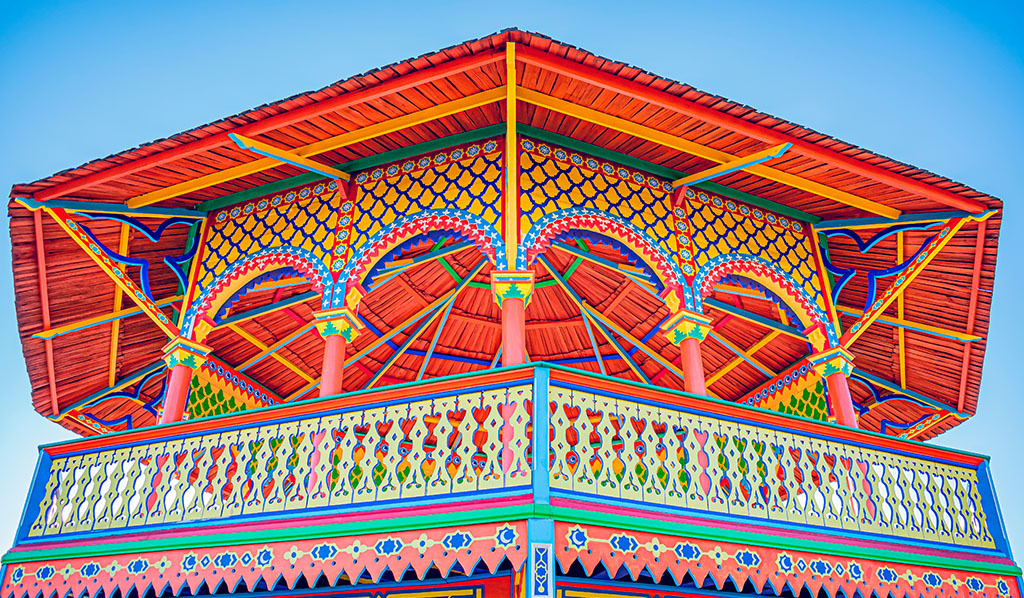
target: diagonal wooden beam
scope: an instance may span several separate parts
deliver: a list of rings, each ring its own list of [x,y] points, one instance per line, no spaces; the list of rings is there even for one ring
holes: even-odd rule
[[[726,348],[737,356],[753,366],[770,379],[776,375],[773,371],[758,360],[751,354],[745,351],[726,339],[715,331],[711,331],[709,335],[720,344]]]
[[[292,151],[281,148],[230,132],[229,136],[239,148],[267,157],[328,178],[349,182],[351,178],[349,174],[332,167],[301,156]]]
[[[719,163],[726,163],[736,160],[737,156],[648,127],[542,93],[519,87],[518,94],[522,101],[564,114],[683,152]],[[897,218],[903,213],[899,210],[793,174],[762,165],[755,165],[747,168],[747,172],[777,182],[891,219]]]
[[[723,377],[744,361],[744,357],[736,357],[727,363],[721,368],[706,379],[706,384],[710,385]],[[774,329],[745,351],[746,355],[751,357],[758,351],[783,333]]]
[[[400,117],[388,120],[292,149],[292,153],[299,157],[306,158],[358,143],[426,122],[499,101],[505,97],[505,89],[497,88],[441,104]],[[281,163],[276,158],[261,158],[135,197],[128,200],[127,205],[133,208],[149,205],[244,177],[276,167]]]
[[[62,336],[77,331],[89,329],[99,325],[141,314],[142,310],[137,307],[112,312],[78,321],[59,327],[46,329],[32,336],[36,338],[47,339]],[[156,302],[157,307],[166,307],[183,300],[182,294],[172,297]]]
[[[142,313],[146,314],[168,337],[173,338],[178,337],[179,331],[170,320],[141,290],[127,275],[123,266],[108,254],[84,232],[83,227],[77,222],[64,210],[45,208],[46,212],[51,216],[58,225],[94,262],[140,309]]]
[[[981,202],[856,158],[767,126],[748,120],[724,110],[658,90],[639,82],[538,49],[522,47],[518,57],[520,61],[579,82],[595,86],[603,90],[639,100],[645,105],[668,109],[675,113],[698,119],[710,125],[724,128],[767,143],[793,143],[794,149],[802,155],[840,167],[850,172],[913,194],[917,194],[954,208],[977,212],[984,211],[987,207]]]
[[[740,170],[780,157],[793,145],[786,143],[757,152],[684,177],[673,181],[672,187],[676,189],[682,187],[698,184]]]
[[[879,318],[889,305],[901,295],[905,290],[949,242],[969,219],[965,218],[958,218],[948,222],[916,253],[918,257],[902,271],[898,274],[890,285],[870,307],[867,311],[856,320],[839,339],[839,344],[844,347],[849,347]]]
[[[269,351],[270,347],[246,331],[236,324],[228,324],[227,328],[254,346],[261,351],[265,353]],[[314,380],[311,376],[293,363],[275,351],[269,354],[271,357],[299,376],[301,378],[307,382],[313,382]]]
[[[642,340],[635,337],[613,321],[608,317],[585,302],[582,303],[583,307],[589,315],[600,320],[606,326],[615,332],[622,338],[626,339],[631,344],[668,370],[676,374],[681,379],[685,378],[682,370],[676,366],[646,345]]]
[[[214,329],[234,324],[238,324],[245,321],[280,310],[288,309],[292,306],[306,302],[315,297],[320,297],[322,294],[315,291],[308,292],[296,295],[283,300],[275,301],[267,305],[249,310],[223,318]],[[308,323],[300,318],[300,324]]]
[[[406,352],[422,331],[426,328],[443,313],[447,313],[449,307],[453,305],[459,294],[488,262],[486,258],[480,260],[476,266],[461,280],[447,299],[436,306],[433,312],[429,314],[394,352],[365,385],[364,389],[371,388],[387,371],[397,360],[400,356]]]
[[[260,361],[275,353],[282,348],[293,342],[314,328],[314,324],[310,322],[294,331],[284,338],[279,340],[272,345],[262,349],[260,353],[238,366],[238,371],[243,372]]]
[[[735,306],[712,298],[707,298],[703,300],[704,305],[718,310],[746,321],[757,324],[767,329],[774,330],[801,341],[808,341],[807,336],[800,330],[796,328]],[[761,294],[749,295],[762,299],[766,299]]]
[[[116,360],[119,342],[120,320],[113,320],[111,324],[111,332],[108,371],[108,387],[113,385],[116,380]],[[121,223],[118,249],[118,254],[124,256],[128,257],[130,229],[127,224]],[[123,292],[120,286],[115,285],[115,292],[112,311],[116,313],[122,309]]]
[[[541,255],[537,259],[548,271],[551,276],[557,281],[559,286],[563,289],[577,307],[584,318],[589,319],[628,366],[638,377],[643,382],[650,383],[650,379],[614,338],[611,333],[603,326],[601,322],[592,315],[588,314],[583,302],[567,282],[548,261],[545,256]]]
[[[394,327],[387,333],[381,336],[369,345],[346,360],[343,366],[347,367],[386,343],[403,330],[426,315],[434,311],[437,307],[446,302],[449,298],[455,294],[455,289],[453,289],[431,302],[411,316]]]
[[[451,311],[454,305],[454,301],[451,301],[445,309],[442,318],[437,327],[434,335],[417,374],[416,380],[421,380],[433,354],[441,334],[448,319]]]
[[[233,129],[234,133],[246,135],[258,135],[327,113],[337,111],[437,81],[467,71],[481,68],[501,60],[504,53],[499,50],[481,52],[458,58],[392,78],[384,82],[345,93],[297,108]],[[59,184],[35,194],[36,199],[45,201],[59,197],[124,176],[162,165],[200,152],[230,144],[227,132],[212,135],[163,151]]]

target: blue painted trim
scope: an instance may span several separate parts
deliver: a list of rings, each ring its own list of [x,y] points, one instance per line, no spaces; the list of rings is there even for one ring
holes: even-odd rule
[[[549,402],[550,369],[539,367],[534,370],[533,387],[533,405],[532,446],[534,446],[532,479],[534,500],[535,504],[549,505],[550,501],[549,446],[550,413],[548,408]]]
[[[315,173],[327,178],[338,180],[342,178],[333,172],[327,170],[329,166],[325,164],[322,169],[295,161],[285,156],[277,155],[246,143],[243,138],[234,133],[229,133],[229,137],[234,141],[239,148],[264,156],[309,172]],[[291,151],[283,148],[274,148],[286,153]]]
[[[671,317],[671,314],[665,316],[654,325],[651,330],[640,339],[641,343],[646,344],[660,329],[662,325],[666,321]],[[631,356],[640,348],[635,346],[626,353]]]
[[[553,379],[551,386],[592,394],[625,400],[655,407],[664,408],[694,415],[701,415],[745,425],[751,425],[750,420],[724,415],[713,410],[715,403],[708,401],[709,409],[696,409],[685,407],[675,404],[652,400],[605,390],[599,390],[596,386],[584,386]],[[757,421],[755,425],[760,428],[774,430],[786,433],[798,433],[807,437],[835,443],[835,438],[827,435],[776,426]],[[906,450],[886,448],[884,452],[920,459],[922,458],[919,454]],[[844,440],[843,444],[875,450],[882,450],[876,446],[865,442]],[[966,464],[945,459],[935,458],[928,458],[929,461],[950,465],[969,468]],[[663,392],[672,392],[668,389],[651,387]],[[707,397],[695,397],[706,401]],[[981,455],[970,455],[976,457]]]
[[[879,318],[875,323],[892,327],[910,330],[933,336],[954,340],[964,343],[970,343],[982,339],[971,339],[967,340],[951,335],[946,334],[933,330],[927,330],[914,325],[911,323],[900,323],[881,320]],[[836,305],[835,307],[836,311],[857,318],[863,314],[851,309]]]
[[[752,359],[740,351],[732,348],[732,346],[724,341],[717,333],[712,330],[708,334],[717,341],[724,347],[742,360],[756,369],[770,379],[774,377],[775,373],[766,370],[759,365]]]
[[[446,308],[441,320],[438,324],[436,331],[423,360],[421,367],[417,375],[416,380],[420,380],[423,376],[436,347],[441,332],[446,324],[450,314],[450,312],[454,305],[454,301],[451,301]]]
[[[108,214],[116,214],[139,217],[170,218],[187,218],[195,220],[202,220],[206,218],[207,211],[180,208],[148,207],[131,208],[123,204],[68,200],[51,200],[42,202],[29,198],[23,198],[19,197],[14,200],[33,212],[42,208],[61,209],[74,212],[88,212]]]
[[[141,309],[135,308],[132,312],[117,316],[113,316],[79,327],[70,329],[60,333],[49,336],[42,336],[42,333],[33,334],[33,338],[47,338],[51,339],[55,338],[83,330],[89,329],[103,324],[121,320],[134,316],[145,315]],[[158,307],[165,307],[183,299],[178,298],[168,298],[154,303]]]
[[[218,327],[225,326],[241,321],[249,319],[293,305],[304,302],[315,297],[320,297],[322,294],[315,291],[309,291],[283,300],[260,307],[255,308],[214,321]],[[304,283],[295,283],[298,284],[306,284]]]
[[[52,463],[52,459],[48,453],[40,448],[38,461],[34,472],[16,532],[13,545],[19,544],[28,538],[29,529],[38,517],[39,513],[39,506],[44,497],[46,485]],[[0,574],[0,583],[4,578]]]
[[[996,211],[994,209],[975,214],[965,211],[951,211],[910,214],[904,214],[894,219],[879,217],[856,218],[852,219],[823,220],[813,226],[816,231],[825,231],[839,229],[862,228],[881,226],[890,226],[897,224],[911,223],[916,224],[949,220],[954,218],[971,217],[978,220],[984,219]]]
[[[643,502],[624,498],[597,497],[593,495],[558,489],[551,493],[557,498],[563,498],[598,504],[623,506],[640,511],[649,511],[663,514],[668,511],[699,519],[734,523],[739,522],[759,527],[782,529],[804,533],[810,531],[839,538],[859,537],[868,540],[899,545],[915,545],[924,548],[940,548],[944,550],[988,556],[1002,556],[1006,554],[998,549],[989,549],[963,546],[951,543],[923,540],[915,540],[910,538],[812,525],[808,523],[802,524],[793,524],[767,519],[755,518],[747,515],[719,513]]]
[[[752,320],[770,329],[775,330],[806,339],[807,337],[803,332],[795,327],[787,325],[746,310],[739,308],[709,297],[703,300],[703,304],[738,317]]]
[[[982,509],[987,515],[988,528],[998,549],[1009,558],[1013,559],[1012,551],[1009,542],[1007,529],[1003,518],[990,468],[990,464],[987,459],[979,467],[977,471],[979,491],[982,503]]]
[[[698,185],[704,182],[730,174],[737,171],[745,169],[782,156],[793,145],[790,143],[786,143],[779,146],[776,151],[771,154],[750,162],[728,168],[720,172],[700,177],[686,183],[686,186]],[[676,186],[677,180],[672,186]]]

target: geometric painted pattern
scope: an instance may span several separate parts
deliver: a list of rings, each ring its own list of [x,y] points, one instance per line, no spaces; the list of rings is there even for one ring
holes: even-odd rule
[[[525,522],[469,525],[459,527],[263,543],[245,545],[130,553],[8,565],[0,594],[5,598],[36,598],[70,593],[73,597],[105,595],[110,597],[116,589],[124,596],[136,589],[141,596],[151,587],[158,596],[166,590],[176,595],[186,590],[193,595],[203,586],[213,591],[221,586],[228,592],[255,591],[260,583],[272,588],[283,582],[287,588],[294,588],[300,579],[313,587],[321,577],[333,585],[379,582],[386,571],[399,580],[410,568],[421,581],[433,567],[444,577],[471,572],[482,564],[492,575],[506,559],[517,570],[525,560]]]
[[[749,582],[757,593],[800,595],[805,591],[815,597],[823,588],[830,597],[841,591],[846,596],[862,595],[883,598],[947,598],[954,596],[985,598],[1020,597],[1016,580],[1010,576],[890,563],[862,558],[840,557],[824,554],[632,531],[562,522],[555,522],[556,555],[563,573],[578,561],[590,577],[599,572],[599,566],[613,576],[625,568],[633,581],[647,574],[656,582],[666,581],[679,585],[691,578],[699,589],[709,577],[718,590],[731,581],[740,590]]]

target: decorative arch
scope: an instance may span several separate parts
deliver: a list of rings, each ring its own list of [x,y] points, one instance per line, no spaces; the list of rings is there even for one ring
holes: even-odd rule
[[[715,285],[728,276],[735,275],[748,278],[756,282],[785,302],[806,329],[819,327],[825,332],[828,346],[835,346],[839,340],[834,327],[825,313],[799,286],[792,278],[769,261],[761,257],[737,254],[724,254],[714,258],[702,267],[694,279],[692,292],[696,301],[696,310],[701,312],[703,298],[712,293]],[[814,347],[819,350],[825,347]]]
[[[325,307],[339,307],[344,300],[345,290],[349,283],[361,283],[374,264],[413,237],[439,231],[446,231],[455,233],[472,242],[499,271],[507,269],[505,242],[494,226],[482,218],[467,211],[451,208],[438,210],[429,210],[413,215],[400,217],[371,237],[361,247],[357,248],[338,276],[332,287],[333,304],[329,306],[326,299],[329,295],[325,293]]]
[[[689,287],[683,283],[683,277],[677,262],[657,243],[631,223],[620,217],[594,209],[576,207],[561,210],[545,215],[536,222],[523,239],[517,259],[516,269],[521,270],[536,262],[537,258],[547,250],[559,235],[574,230],[593,232],[610,238],[620,243],[645,262],[658,277],[664,288],[682,288],[686,297],[686,304],[689,308],[693,302]]]
[[[213,280],[211,284],[199,294],[186,312],[182,327],[182,335],[201,343],[212,327],[213,317],[220,312],[225,303],[232,300],[253,281],[275,270],[287,268],[308,279],[314,290],[322,293],[331,286],[331,276],[328,268],[321,259],[311,252],[302,248],[289,246],[263,249],[235,262]],[[328,302],[329,295],[324,294],[324,304]]]

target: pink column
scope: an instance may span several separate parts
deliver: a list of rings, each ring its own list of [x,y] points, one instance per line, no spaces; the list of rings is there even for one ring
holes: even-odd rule
[[[319,396],[324,397],[332,396],[341,393],[343,389],[344,364],[346,356],[347,340],[340,334],[333,334],[325,337],[325,347],[323,361],[321,382]]]
[[[680,342],[681,358],[681,368],[684,374],[684,390],[692,394],[705,395],[707,394],[702,361],[700,341],[696,338],[691,336],[684,339]]]
[[[502,315],[502,366],[509,366],[522,364],[526,362],[525,338],[525,304],[522,298],[508,298],[502,301],[501,309]]]
[[[163,410],[158,424],[171,423],[181,421],[188,396],[192,374],[192,370],[188,365],[178,364],[173,367],[170,372],[163,404]]]
[[[834,372],[825,377],[828,391],[830,406],[838,424],[854,428],[859,428],[858,421],[853,405],[847,377],[843,372]]]

